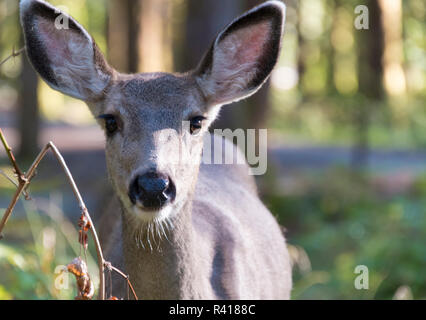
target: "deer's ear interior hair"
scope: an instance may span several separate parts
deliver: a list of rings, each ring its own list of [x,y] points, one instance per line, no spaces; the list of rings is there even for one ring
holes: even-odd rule
[[[70,16],[42,0],[20,0],[20,14],[25,40],[27,55],[33,66],[43,79],[53,88],[74,97],[85,100],[95,99],[103,93],[108,84],[112,74],[112,70],[108,65],[93,39],[81,25]]]
[[[226,104],[246,97],[257,91],[267,79],[278,60],[280,51],[285,18],[285,5],[278,1],[269,1],[249,11],[234,21],[220,33],[205,56],[195,72],[195,76],[209,104]]]

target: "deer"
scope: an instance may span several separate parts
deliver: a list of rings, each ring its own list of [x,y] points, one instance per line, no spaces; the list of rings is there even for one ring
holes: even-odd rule
[[[113,223],[105,251],[107,259],[127,272],[138,296],[147,300],[238,299],[290,299],[292,284],[291,262],[285,238],[276,219],[262,202],[248,164],[206,164],[201,161],[206,139],[222,143],[241,156],[241,151],[230,141],[224,141],[222,137],[209,133],[209,129],[222,107],[253,95],[267,81],[280,56],[285,20],[286,5],[279,1],[267,1],[241,15],[222,30],[194,69],[185,73],[154,73],[122,74],[109,65],[92,37],[74,18],[43,0],[20,0],[20,20],[24,35],[27,56],[34,69],[50,87],[64,94],[84,101],[105,134],[105,155],[109,179],[120,205],[107,220]],[[59,28],[55,23],[59,15],[68,20],[68,28]]]

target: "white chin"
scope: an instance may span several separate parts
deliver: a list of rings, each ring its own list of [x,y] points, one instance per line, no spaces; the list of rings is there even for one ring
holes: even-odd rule
[[[151,222],[155,220],[158,221],[162,221],[166,219],[170,216],[172,211],[172,205],[168,205],[158,210],[153,211],[149,211],[145,210],[144,209],[137,206],[133,206],[133,210],[136,216],[140,219],[146,222]]]

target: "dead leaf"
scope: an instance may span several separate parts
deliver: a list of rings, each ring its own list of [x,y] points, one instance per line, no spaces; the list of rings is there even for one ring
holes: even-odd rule
[[[90,222],[87,217],[85,213],[86,212],[83,212],[80,217],[79,223],[78,224],[81,229],[80,228],[79,235],[79,243],[83,246],[85,250],[87,250],[88,244],[88,239],[87,232],[90,230],[91,226]]]
[[[71,273],[76,277],[77,287],[79,292],[75,299],[78,300],[91,300],[94,294],[94,287],[89,275],[87,266],[85,262],[79,257],[74,259],[71,263],[67,265],[67,270]]]

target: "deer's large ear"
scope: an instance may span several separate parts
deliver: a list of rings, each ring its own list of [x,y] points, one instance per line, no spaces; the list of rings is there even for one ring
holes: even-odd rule
[[[25,38],[26,49],[29,59],[36,70],[47,83],[53,88],[73,97],[88,101],[100,98],[107,87],[112,75],[112,70],[106,62],[94,41],[79,23],[66,14],[42,0],[20,0],[20,16]]]
[[[222,31],[218,36],[195,72],[195,76],[209,104],[214,105],[226,104],[249,96],[257,91],[268,78],[278,59],[280,51],[285,19],[285,5],[278,1],[268,1],[239,17]]]

